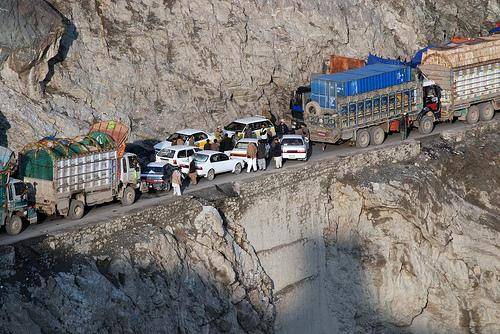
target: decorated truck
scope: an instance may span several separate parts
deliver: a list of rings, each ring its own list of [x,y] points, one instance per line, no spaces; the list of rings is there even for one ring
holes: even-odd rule
[[[454,43],[453,42],[441,47],[432,47],[423,53],[419,68],[424,78],[424,97],[427,102],[428,109],[424,117],[429,120],[429,129],[432,130],[433,122],[446,121],[456,118],[467,121],[470,125],[482,120],[491,120],[494,116],[495,110],[500,109],[500,34],[477,38],[467,39]]]
[[[136,154],[125,153],[125,144],[129,134],[129,129],[122,123],[111,121],[94,123],[87,135],[70,139],[52,138],[45,138],[35,143],[27,145],[20,154],[19,174],[30,187],[38,210],[47,215],[59,214],[74,219],[79,219],[85,214],[85,207],[108,202],[118,199],[124,205],[131,205],[136,200],[136,192],[140,187],[140,166]]]
[[[0,203],[1,207],[0,214],[0,226],[4,226],[7,233],[11,235],[18,235],[22,230],[24,223],[28,224],[37,222],[37,213],[33,207],[29,206],[27,190],[25,183],[19,180],[10,177],[15,165],[15,157],[13,151],[4,147],[0,147]]]
[[[401,121],[410,122],[419,126],[419,117],[423,108],[422,85],[415,72],[411,67],[402,65],[380,64],[375,64],[338,73],[319,75],[312,78],[311,83],[311,100],[306,106],[304,112],[304,122],[309,128],[312,141],[334,144],[344,140],[354,140],[357,147],[366,147],[371,144],[378,145],[384,142],[386,133],[397,130]]]

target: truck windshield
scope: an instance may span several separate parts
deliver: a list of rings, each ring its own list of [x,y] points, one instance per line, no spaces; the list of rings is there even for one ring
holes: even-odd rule
[[[233,122],[231,123],[225,127],[226,130],[231,131],[243,131],[244,127],[245,129],[245,124],[240,123],[236,122]]]
[[[16,197],[17,196],[21,196],[25,194],[26,192],[26,188],[25,184],[21,182],[16,182],[18,183],[14,183],[14,188]]]
[[[162,149],[158,154],[158,156],[166,158],[173,158],[175,154],[175,151],[170,149]]]

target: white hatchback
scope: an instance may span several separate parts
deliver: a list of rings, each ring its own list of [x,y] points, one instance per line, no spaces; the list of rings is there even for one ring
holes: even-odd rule
[[[156,162],[166,162],[173,166],[177,166],[180,167],[183,173],[187,173],[189,169],[190,157],[192,157],[196,152],[200,151],[199,147],[178,145],[173,146],[164,148],[159,151],[156,155]]]
[[[243,167],[241,162],[236,160],[231,160],[227,154],[216,151],[206,150],[198,152],[194,156],[194,160],[196,165],[197,173],[200,177],[205,177],[209,180],[213,180],[217,174],[228,172],[232,172],[235,174],[240,174]]]
[[[294,160],[300,160],[307,161],[308,157],[309,150],[310,144],[308,138],[301,135],[284,135],[281,140],[282,155],[283,159]]]
[[[243,167],[246,166],[247,162],[247,149],[249,144],[252,143],[257,147],[258,145],[258,139],[254,138],[244,138],[239,140],[231,151],[227,151],[224,153],[228,154],[231,159],[240,160],[243,162]],[[266,143],[266,158],[269,158],[270,149],[270,145]]]

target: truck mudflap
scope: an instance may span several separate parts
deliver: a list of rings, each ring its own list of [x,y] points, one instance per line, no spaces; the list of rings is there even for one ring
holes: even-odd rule
[[[25,216],[26,220],[30,223],[28,224],[36,224],[38,221],[38,215],[35,208],[33,207],[29,207],[26,209]]]
[[[342,132],[337,129],[333,129],[325,127],[315,126],[311,126],[309,127],[310,131],[310,137],[311,141],[315,142],[328,143],[334,144],[338,142],[341,138],[341,133]]]

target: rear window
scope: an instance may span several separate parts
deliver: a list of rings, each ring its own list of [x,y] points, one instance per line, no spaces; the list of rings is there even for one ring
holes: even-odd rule
[[[299,146],[303,145],[303,143],[302,139],[298,138],[284,138],[281,144],[284,146]]]
[[[226,130],[231,131],[243,131],[244,127],[245,129],[245,124],[240,123],[236,122],[233,122],[231,123],[225,127]]]
[[[163,167],[153,166],[147,166],[144,170],[143,174],[144,172],[145,174],[149,173],[159,173],[159,174],[163,173]]]
[[[194,156],[194,160],[197,162],[206,162],[208,158],[208,155],[200,153],[196,153]]]
[[[235,147],[237,149],[247,149],[247,148],[249,144],[249,142],[238,142]]]
[[[189,139],[189,137],[187,135],[175,133],[171,135],[167,138],[167,142],[168,141],[172,142],[178,140],[176,139],[180,138],[184,141],[190,140]]]
[[[162,149],[158,154],[158,156],[166,158],[173,158],[175,155],[175,150],[167,149]]]

